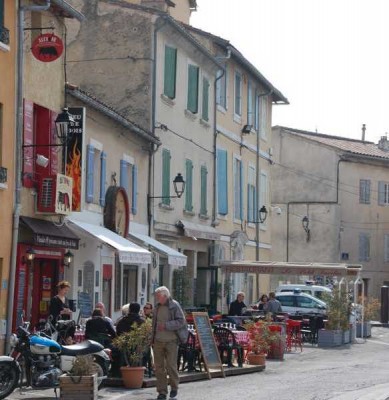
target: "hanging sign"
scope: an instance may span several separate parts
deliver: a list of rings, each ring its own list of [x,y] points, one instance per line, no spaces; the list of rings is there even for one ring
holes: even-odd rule
[[[34,41],[31,49],[33,54],[35,58],[42,62],[51,62],[56,60],[63,54],[64,46],[61,38],[51,33],[39,35]]]

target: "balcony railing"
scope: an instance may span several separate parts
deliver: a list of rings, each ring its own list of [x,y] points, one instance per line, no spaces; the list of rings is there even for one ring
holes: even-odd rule
[[[0,167],[0,184],[6,184],[7,182],[7,168],[3,167]]]
[[[3,27],[0,26],[0,42],[2,42],[4,44],[9,45],[10,41],[10,39],[9,30],[7,28]]]

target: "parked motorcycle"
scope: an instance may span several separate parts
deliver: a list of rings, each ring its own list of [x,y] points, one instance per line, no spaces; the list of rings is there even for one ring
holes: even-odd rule
[[[25,327],[20,326],[15,334],[10,337],[11,352],[10,356],[0,356],[0,400],[5,398],[11,394],[17,386],[30,386],[35,389],[46,389],[51,388],[56,389],[59,385],[59,378],[62,374],[71,370],[76,356],[87,355],[92,355],[94,359],[94,364],[98,379],[99,388],[107,375],[110,362],[110,356],[99,343],[89,340],[73,345],[67,346],[61,345],[51,338],[44,334],[30,333]]]

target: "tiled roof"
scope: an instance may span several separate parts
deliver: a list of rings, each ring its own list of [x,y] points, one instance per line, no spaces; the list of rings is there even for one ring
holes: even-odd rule
[[[362,156],[382,158],[389,159],[389,152],[380,149],[376,143],[337,136],[329,135],[285,127],[277,126],[273,128],[278,128],[285,132],[324,144],[325,145],[333,147],[345,152]]]

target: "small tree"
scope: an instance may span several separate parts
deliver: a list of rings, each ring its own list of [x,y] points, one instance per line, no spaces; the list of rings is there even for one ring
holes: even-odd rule
[[[272,343],[278,340],[279,334],[270,330],[270,324],[267,322],[259,320],[260,321],[246,323],[244,326],[247,331],[249,335],[249,351],[255,354],[266,354],[269,352]]]
[[[122,334],[113,340],[114,346],[120,350],[123,354],[127,366],[132,367],[137,367],[142,366],[142,362],[144,355],[148,350],[151,342],[152,324],[151,320],[147,320],[141,324],[134,323],[132,326],[130,331]]]
[[[326,324],[326,330],[349,330],[349,324],[350,306],[348,297],[347,292],[343,289],[334,289],[332,294],[324,294],[323,299],[326,303],[328,308],[327,311],[328,321]]]

